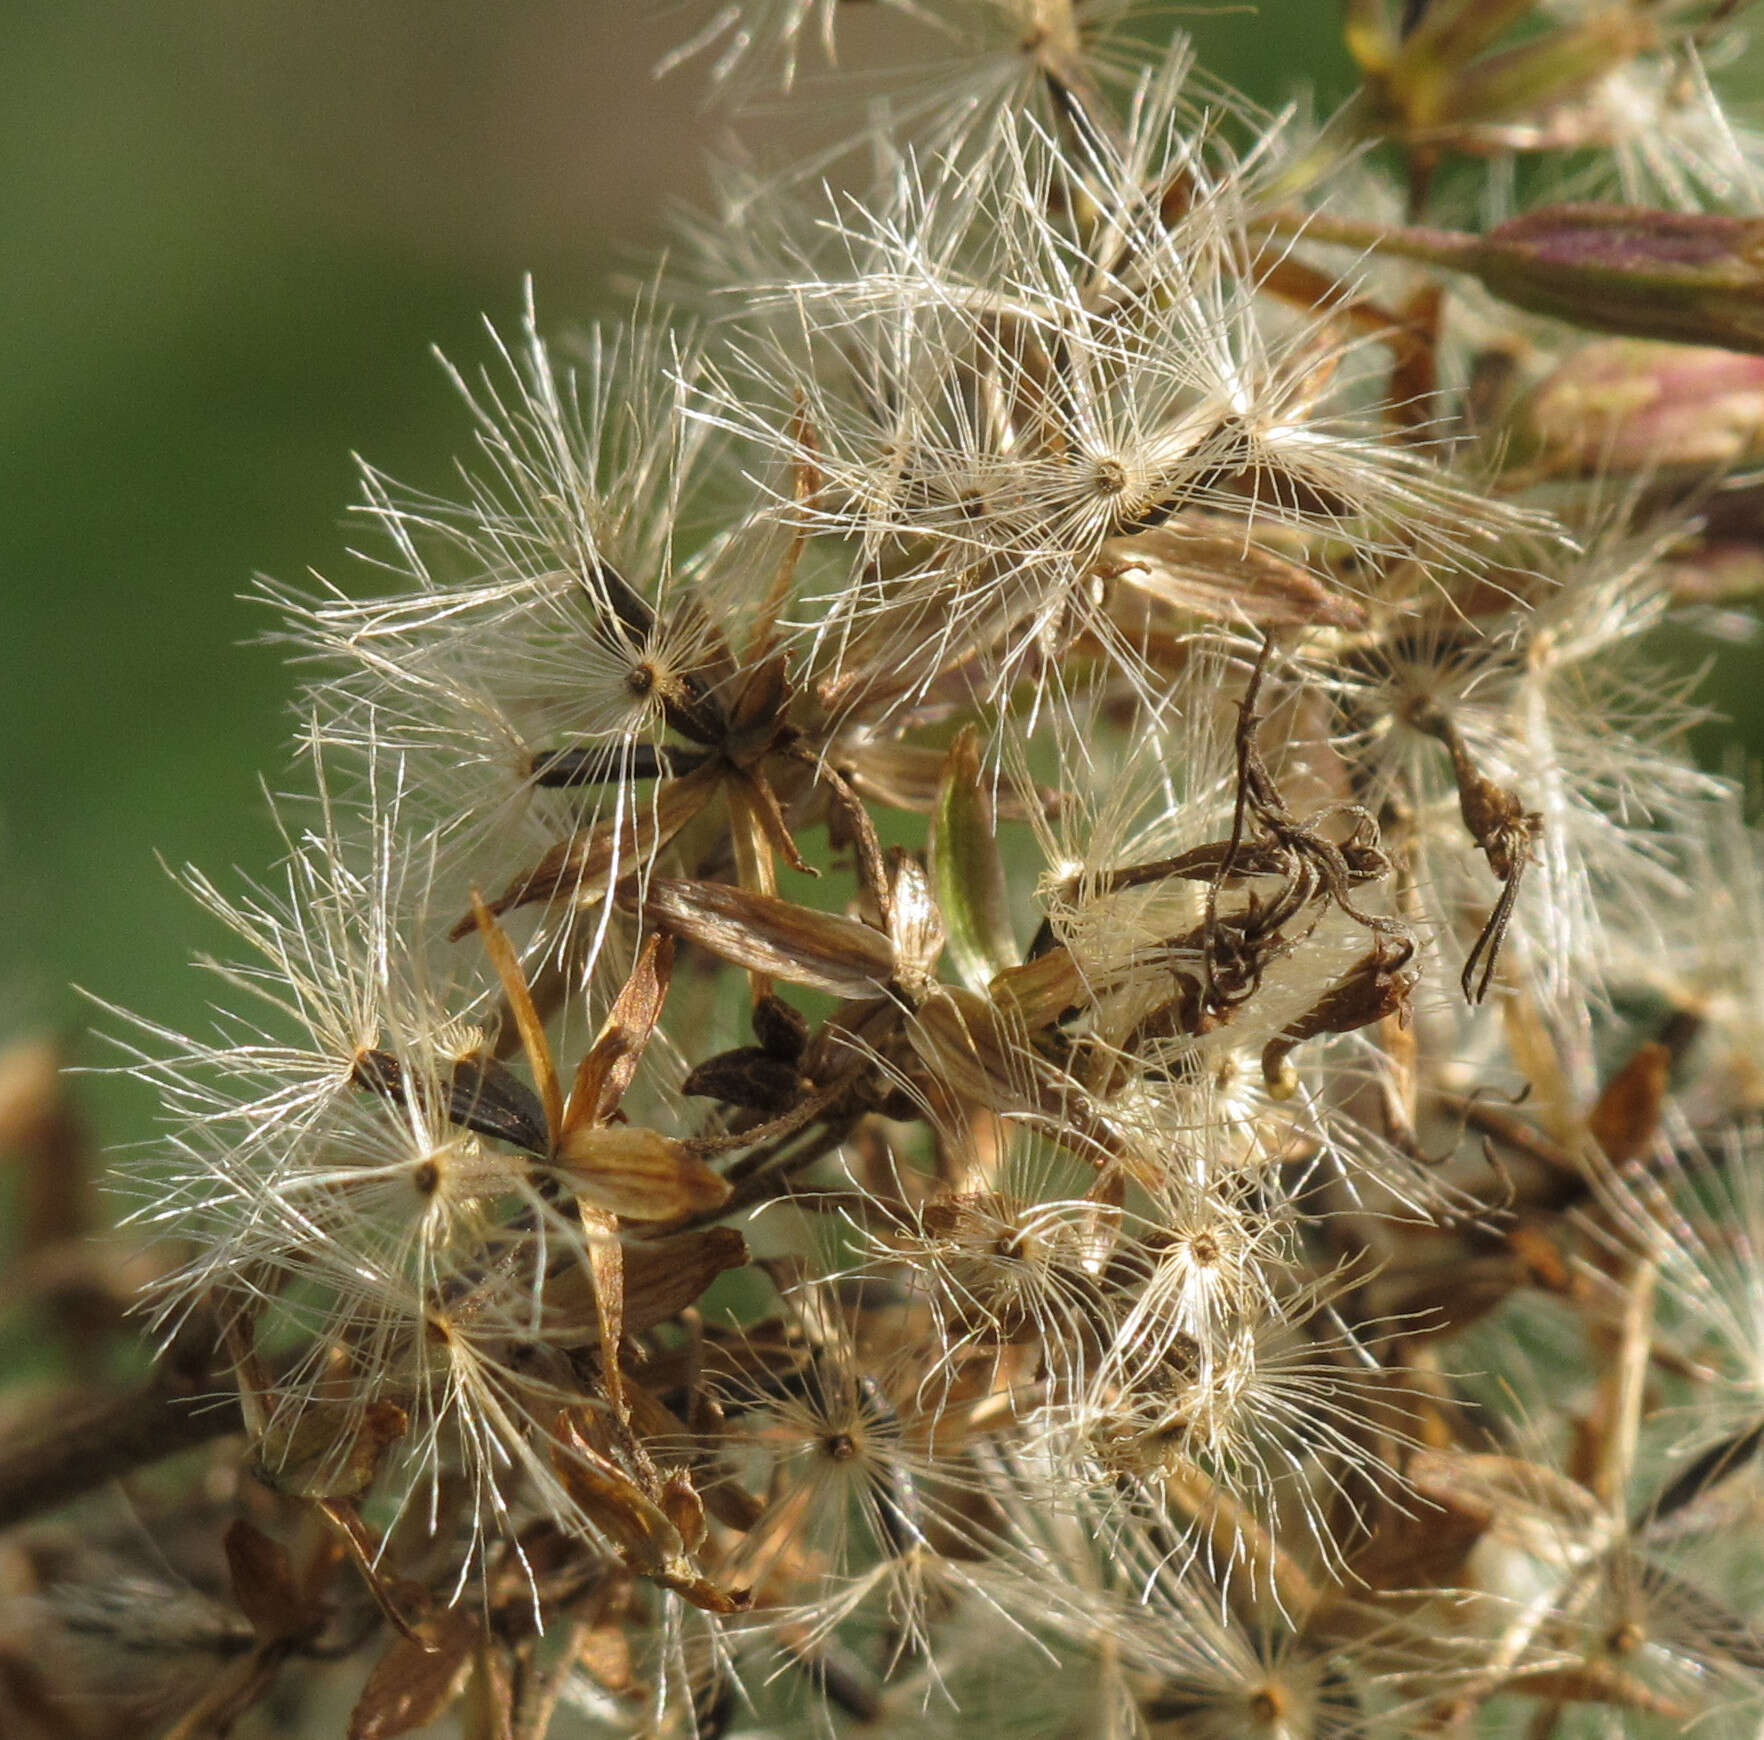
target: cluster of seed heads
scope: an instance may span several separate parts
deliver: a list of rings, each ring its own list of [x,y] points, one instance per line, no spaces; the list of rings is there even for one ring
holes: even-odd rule
[[[1185,38],[1111,0],[883,0],[932,55],[808,170],[736,180],[629,321],[551,344],[534,315],[460,386],[476,432],[459,500],[410,493],[370,470],[363,505],[382,538],[373,590],[268,588],[304,669],[303,790],[278,805],[286,857],[243,893],[187,877],[227,932],[213,1034],[123,1028],[168,1132],[130,1171],[161,1258],[150,1306],[166,1365],[217,1424],[166,1514],[194,1548],[149,1575],[96,1535],[42,1584],[0,1655],[0,1711],[29,1737],[441,1731],[476,1737],[1003,1733],[1055,1737],[1755,1734],[1764,1715],[1764,863],[1739,781],[1700,770],[1684,740],[1703,715],[1663,636],[1747,632],[1764,526],[1745,463],[1764,443],[1759,153],[1713,96],[1737,7],[1652,0],[1346,0],[1361,92],[1326,125],[1258,111],[1196,72]],[[850,8],[836,0],[759,0],[716,8],[678,58],[810,107]]]

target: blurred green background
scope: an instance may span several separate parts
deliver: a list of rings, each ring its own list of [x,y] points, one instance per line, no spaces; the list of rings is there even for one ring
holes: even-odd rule
[[[270,612],[239,597],[259,571],[290,581],[311,567],[349,586],[354,450],[410,483],[444,490],[468,432],[429,345],[470,364],[484,353],[481,316],[512,324],[530,270],[547,325],[562,326],[609,306],[608,274],[641,265],[663,241],[666,203],[699,195],[717,132],[696,67],[657,85],[648,70],[687,25],[642,0],[160,0],[63,0],[2,13],[8,95],[0,114],[0,648],[0,895],[10,920],[0,930],[0,1032],[88,1022],[69,982],[187,1030],[205,1026],[204,985],[183,963],[214,935],[154,859],[261,870],[274,851],[258,781],[281,774],[293,684],[273,649],[250,643],[273,625]],[[1202,63],[1268,101],[1302,78],[1338,97],[1348,81],[1331,0],[1270,0],[1259,15],[1238,7],[1183,18],[1203,39]],[[100,1082],[91,1089],[106,1135],[142,1135],[148,1108]]]

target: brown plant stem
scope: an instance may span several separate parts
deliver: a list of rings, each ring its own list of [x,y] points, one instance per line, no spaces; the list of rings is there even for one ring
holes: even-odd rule
[[[207,1381],[206,1367],[198,1375],[168,1360],[143,1384],[120,1398],[83,1390],[67,1391],[44,1408],[41,1415],[0,1439],[0,1530],[64,1504],[109,1481],[244,1429],[237,1397],[231,1393],[216,1393]]]

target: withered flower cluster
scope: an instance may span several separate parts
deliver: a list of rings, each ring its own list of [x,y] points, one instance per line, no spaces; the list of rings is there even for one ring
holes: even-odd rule
[[[16,1536],[0,1663],[0,1726],[10,1736],[458,1733],[473,1740],[852,1733],[1077,1736],[1754,1735],[1764,1717],[1764,861],[1739,782],[1699,770],[1683,739],[1704,714],[1661,637],[1747,636],[1764,553],[1754,462],[1764,441],[1764,161],[1714,97],[1738,7],[1701,0],[1347,0],[1342,19],[1364,86],[1327,125],[1252,110],[1107,0],[887,0],[932,56],[882,104],[817,68],[847,20],[839,0],[721,6],[680,56],[748,93],[831,81],[864,128],[803,173],[745,177],[629,323],[553,347],[534,318],[461,386],[477,435],[455,502],[366,475],[365,509],[384,537],[373,591],[273,591],[303,669],[307,794],[283,802],[284,862],[243,894],[188,876],[235,946],[212,967],[228,1013],[207,1037],[133,1024],[129,1069],[160,1092],[168,1138],[132,1164],[137,1228],[171,1250],[149,1295],[162,1361],[147,1388],[0,1449],[9,1518],[204,1443],[136,1501],[169,1555],[153,1564],[104,1527]]]

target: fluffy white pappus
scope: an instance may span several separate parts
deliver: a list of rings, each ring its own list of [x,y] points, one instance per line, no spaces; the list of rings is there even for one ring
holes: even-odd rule
[[[962,1429],[916,1391],[916,1359],[881,1359],[868,1347],[860,1349],[830,1287],[816,1285],[789,1296],[809,1333],[787,1362],[762,1352],[713,1386],[720,1406],[741,1431],[726,1438],[725,1465],[740,1484],[763,1495],[763,1508],[729,1556],[729,1574],[754,1588],[755,1600],[741,1632],[798,1661],[855,1634],[877,1639],[890,1668],[905,1659],[931,1660],[933,1618],[949,1599],[964,1593],[984,1595],[985,1509],[973,1502],[982,1480],[968,1459]]]
[[[181,1035],[134,1016],[127,1017],[146,1037],[126,1067],[160,1089],[177,1128],[206,1131],[203,1142],[253,1162],[296,1144],[341,1101],[355,1094],[362,1055],[376,1050],[410,1061],[466,1056],[483,1043],[495,996],[494,979],[475,957],[441,943],[429,898],[431,862],[403,838],[404,771],[396,762],[379,767],[364,820],[334,799],[323,759],[314,759],[320,786],[305,827],[290,803],[276,815],[287,851],[280,886],[250,885],[238,899],[225,894],[201,872],[189,868],[182,878],[200,903],[249,949],[242,958],[200,960],[241,1001],[221,1010],[213,1038]]]
[[[788,94],[796,82],[805,50],[817,51],[826,66],[836,65],[836,30],[840,9],[849,0],[710,0],[695,9],[708,14],[686,40],[666,54],[655,69],[659,78],[700,57],[707,60],[711,79],[737,96],[751,96],[768,89]],[[930,0],[880,0],[887,9],[911,18],[927,21],[936,15]]]
[[[1080,1033],[1111,1122],[1138,1152],[1203,1157],[1210,1168],[1264,1172],[1274,1162],[1332,1150],[1353,1175],[1373,1174],[1411,1203],[1438,1196],[1393,1144],[1331,1112],[1323,1083],[1350,1079],[1378,1084],[1380,1059],[1368,1045],[1318,1032],[1295,1052],[1286,1037],[1301,1032],[1320,999],[1382,952],[1390,974],[1418,980],[1425,957],[1396,936],[1380,937],[1319,893],[1292,921],[1250,993],[1218,1019],[1185,1023],[1171,1019],[1172,1005],[1194,997],[1207,969],[1204,929],[1210,904],[1217,920],[1228,921],[1281,886],[1279,876],[1237,874],[1228,890],[1211,887],[1234,830],[1236,706],[1254,666],[1251,649],[1220,637],[1197,642],[1157,724],[1122,732],[1111,725],[1106,707],[1058,721],[1060,788],[1069,795],[1056,818],[1037,820],[1046,866],[1042,880],[1043,938],[1064,950],[1087,1003]],[[1335,836],[1357,826],[1371,843],[1365,819],[1345,820],[1307,764],[1318,745],[1307,744],[1285,696],[1267,702],[1269,740],[1285,745],[1278,780],[1290,806]],[[1355,898],[1384,913],[1390,901],[1370,884]],[[1026,758],[1007,749],[1006,762],[1020,784],[1028,780]]]
[[[1343,749],[1366,770],[1366,800],[1398,817],[1392,845],[1414,855],[1419,885],[1443,944],[1475,934],[1460,919],[1489,911],[1500,890],[1463,819],[1461,786],[1442,729],[1455,732],[1476,772],[1512,796],[1535,820],[1535,835],[1509,934],[1515,958],[1551,998],[1584,999],[1587,986],[1606,984],[1625,935],[1652,930],[1653,915],[1683,899],[1683,841],[1700,837],[1728,785],[1695,767],[1686,750],[1687,733],[1707,716],[1691,699],[1695,676],[1673,673],[1649,662],[1646,641],[1670,608],[1670,582],[1661,560],[1686,533],[1680,521],[1625,531],[1613,520],[1589,536],[1585,549],[1529,605],[1518,601],[1499,624],[1432,606],[1416,617],[1394,621],[1383,636],[1329,675],[1349,727]]]
[[[1001,734],[1002,773],[1021,793],[1044,862],[1036,897],[1047,939],[1067,949],[1084,983],[1098,998],[1132,974],[1135,957],[1148,943],[1190,929],[1203,915],[1208,872],[1182,875],[1184,853],[1229,839],[1235,796],[1235,707],[1254,668],[1256,645],[1221,632],[1194,637],[1154,719],[1121,712],[1121,698],[1104,682],[1071,694],[1065,706],[1049,712],[1046,735],[1053,748],[1053,786],[1061,795],[1057,808],[1030,801],[1039,784],[1028,737],[1015,727]]]
[[[795,93],[795,110],[813,112],[817,95],[839,102],[837,140],[788,171],[788,181],[801,181],[861,148],[888,149],[899,138],[952,157],[984,157],[998,129],[1025,112],[1088,142],[1119,137],[1118,94],[1142,76],[1148,47],[1127,32],[1134,20],[1152,10],[1144,0],[883,0],[879,10],[894,14],[885,39],[880,20],[856,18],[836,0],[730,0],[714,7],[693,36],[661,61],[662,75],[692,60],[708,60],[714,84],[737,104],[760,108],[767,96]],[[862,24],[864,54],[842,62],[838,42],[840,28]],[[862,88],[872,102],[868,125],[852,126],[852,91]],[[1178,35],[1165,58],[1189,62],[1186,40]],[[812,75],[836,68],[840,77],[825,83]]]
[[[1114,1537],[1112,1559],[1097,1564],[1092,1623],[1098,1638],[1115,1640],[1134,1686],[1145,1731],[1159,1740],[1395,1740],[1411,1731],[1395,1717],[1375,1664],[1379,1639],[1363,1637],[1350,1642],[1306,1629],[1304,1614],[1284,1615],[1276,1602],[1264,1604],[1257,1618],[1250,1618],[1251,1603],[1234,1604],[1198,1562],[1171,1563],[1148,1527],[1123,1526]]]
[[[1691,1721],[1696,1731],[1744,1740],[1756,1732],[1758,1699],[1764,1691],[1760,1646],[1764,1641],[1756,1610],[1732,1603],[1708,1578],[1722,1542],[1705,1540],[1656,1555],[1626,1541],[1597,1561],[1546,1626],[1541,1653],[1569,1656],[1591,1678],[1606,1677],[1625,1693],[1594,1733],[1617,1740],[1637,1731],[1634,1715],[1651,1716],[1663,1728]]]
[[[1706,7],[1664,9],[1649,20],[1658,34],[1650,48],[1628,55],[1572,98],[1534,115],[1489,124],[1481,132],[1497,153],[1484,201],[1492,224],[1512,215],[1516,156],[1549,152],[1551,197],[1699,211],[1753,212],[1764,194],[1764,142],[1746,105],[1736,107],[1728,98],[1744,89],[1744,78],[1722,80],[1744,62],[1747,43],[1735,17],[1713,26]],[[1592,8],[1583,3],[1568,10],[1585,14]]]
[[[1215,1362],[1235,1358],[1241,1325],[1279,1312],[1282,1291],[1290,1292],[1296,1250],[1293,1225],[1241,1183],[1196,1183],[1158,1193],[1145,1211],[1125,1219],[1109,1275],[1116,1314],[1096,1362],[1094,1382],[1130,1393],[1156,1384],[1172,1358],[1197,1360],[1203,1384]]]
[[[1061,1649],[1069,1675],[1092,1674],[1130,1702],[1131,1720],[1085,1731],[1173,1740],[1404,1740],[1450,1680],[1449,1661],[1423,1622],[1357,1606],[1350,1596],[1319,1603],[1301,1543],[1283,1534],[1273,1579],[1247,1556],[1270,1550],[1266,1537],[1236,1556],[1181,1549],[1168,1516],[1138,1516],[1077,1496],[1058,1508],[1001,1494],[1012,1525],[1007,1555],[1048,1592],[1040,1614],[1044,1634]],[[1236,1523],[1246,1541],[1257,1527],[1239,1514]]]
[[[852,268],[836,279],[825,268],[772,293],[772,319],[736,345],[737,368],[705,415],[775,450],[794,476],[817,482],[778,504],[792,523],[846,539],[854,559],[802,623],[820,662],[858,673],[868,663],[933,672],[978,653],[1004,686],[1031,655],[1090,632],[1122,667],[1137,663],[1119,631],[1095,605],[1093,569],[1105,540],[1153,528],[1185,510],[1229,513],[1249,531],[1260,525],[1456,561],[1481,538],[1524,517],[1465,488],[1428,460],[1343,422],[1333,397],[1353,348],[1323,319],[1264,327],[1235,169],[1207,170],[1196,155],[1128,172],[1117,159],[1072,153],[1027,121],[979,168],[905,169],[890,202],[835,216]],[[1173,174],[1185,187],[1179,210],[1160,195]]]
[[[589,1263],[581,1221],[558,1202],[543,1171],[544,1125],[536,1095],[492,1057],[497,983],[472,946],[442,944],[428,901],[427,863],[401,839],[401,788],[380,789],[363,838],[352,836],[329,796],[322,760],[316,826],[287,838],[286,887],[233,900],[192,872],[192,890],[254,953],[251,959],[209,965],[250,1008],[225,1016],[216,1039],[193,1039],[146,1023],[130,1069],[159,1088],[172,1127],[165,1150],[135,1162],[136,1224],[195,1248],[153,1298],[164,1335],[199,1310],[212,1314],[238,1370],[265,1473],[303,1491],[337,1491],[382,1461],[399,1510],[422,1501],[434,1530],[446,1479],[463,1470],[471,1492],[468,1565],[489,1534],[509,1531],[516,1510],[535,1506],[576,1532],[590,1531],[555,1470],[550,1421],[585,1395],[567,1354],[593,1338],[592,1324],[561,1319],[548,1303],[551,1280]]]
[[[1265,1047],[1168,1041],[1145,1051],[1139,1073],[1110,1099],[1105,1110],[1139,1179],[1156,1181],[1154,1195],[1176,1197],[1197,1189],[1255,1188],[1269,1213],[1285,1212],[1302,1198],[1306,1214],[1323,1218],[1339,1213],[1377,1216],[1380,1222],[1435,1222],[1466,1207],[1465,1180],[1442,1172],[1437,1157],[1422,1148],[1407,1101],[1412,1084],[1373,1028],[1356,1033],[1316,1036],[1271,1072]],[[1309,996],[1327,995],[1327,988],[1313,985]]]
[[[1151,79],[1186,87],[1194,78],[1188,39],[1176,32],[1153,73],[1147,70],[1147,56],[1157,54],[1130,29],[1154,10],[1142,0],[921,0],[934,33],[900,76],[880,78],[881,120],[889,135],[914,141],[921,150],[961,161],[983,162],[1019,118],[1028,117],[1083,149],[1119,149],[1124,138],[1121,108],[1134,90]],[[1239,107],[1237,100],[1214,83],[1207,87],[1218,102]]]
[[[459,503],[406,495],[369,471],[364,509],[387,532],[394,554],[380,564],[402,590],[359,601],[332,587],[314,598],[276,590],[300,654],[337,672],[312,684],[307,697],[322,744],[362,762],[390,756],[407,763],[425,815],[413,818],[436,856],[438,884],[462,909],[473,883],[494,894],[564,837],[603,831],[620,873],[645,863],[665,825],[655,814],[659,780],[690,767],[722,725],[713,687],[731,663],[724,629],[751,632],[752,610],[734,606],[756,552],[727,530],[706,544],[692,519],[720,464],[709,429],[682,412],[698,365],[692,341],[653,322],[591,333],[576,363],[557,356],[540,335],[530,298],[519,347],[496,341],[501,366],[471,383],[455,375],[478,427],[479,464],[461,468],[466,493]],[[562,955],[580,926],[562,891],[535,943]],[[604,907],[590,927],[597,948],[608,923]]]
[[[406,806],[410,849],[433,860],[431,901],[443,932],[467,911],[474,890],[491,899],[523,885],[549,864],[557,873],[507,918],[522,956],[550,959],[585,983],[618,920],[601,899],[607,887],[647,871],[676,821],[664,798],[667,781],[698,766],[704,751],[673,736],[661,692],[680,695],[714,722],[715,702],[698,672],[713,643],[704,618],[691,614],[654,625],[639,644],[614,643],[604,631],[598,589],[568,585],[506,622],[460,623],[403,648],[376,641],[347,647],[354,674],[309,690],[316,734],[328,755],[364,770],[394,755],[412,783]],[[563,841],[581,846],[573,861]]]
[[[380,527],[392,544],[390,554],[357,553],[373,568],[392,576],[400,589],[390,595],[355,601],[332,587],[310,604],[289,590],[285,601],[329,637],[403,636],[466,614],[516,616],[539,594],[604,583],[607,633],[618,633],[627,589],[652,608],[675,566],[675,538],[714,465],[702,424],[681,415],[681,402],[698,364],[695,338],[667,326],[647,297],[626,323],[593,329],[560,352],[541,334],[530,282],[520,332],[512,343],[487,324],[496,363],[471,376],[442,359],[474,423],[477,456],[460,464],[460,498],[409,492],[366,464],[362,514]],[[620,573],[624,587],[599,575],[603,563]]]
[[[1686,1528],[1684,1515],[1666,1525],[1626,1490],[1616,1505],[1552,1467],[1505,1456],[1424,1457],[1425,1478],[1488,1515],[1489,1525],[1467,1560],[1455,1638],[1448,1645],[1464,1662],[1457,1676],[1466,1688],[1488,1683],[1475,1667],[1477,1641],[1498,1642],[1502,1660],[1520,1671],[1568,1675],[1601,1688],[1595,1716],[1583,1730],[1607,1740],[1632,1734],[1691,1730],[1736,1738],[1756,1733],[1761,1657],[1754,1599],[1733,1603],[1717,1579],[1735,1569],[1725,1540],[1745,1531]]]
[[[572,1535],[599,1541],[597,1529],[571,1492],[565,1471],[577,1448],[557,1422],[585,1404],[590,1388],[571,1359],[593,1329],[549,1310],[544,1294],[548,1278],[587,1267],[578,1227],[509,1171],[495,1179],[479,1166],[476,1225],[465,1224],[459,1200],[414,1226],[399,1204],[358,1200],[307,1227],[309,1245],[253,1319],[254,1333],[273,1352],[298,1331],[309,1336],[294,1357],[279,1361],[269,1388],[247,1395],[248,1416],[258,1414],[256,1456],[271,1483],[307,1493],[343,1490],[369,1473],[393,1517],[458,1553],[458,1589],[494,1539],[513,1539],[525,1522],[541,1515]],[[494,1216],[492,1191],[525,1209]],[[378,1207],[393,1212],[372,1224],[365,1218]],[[357,1180],[341,1174],[337,1188],[349,1191]]]
[[[595,748],[608,757],[656,732],[667,677],[691,667],[715,637],[701,573],[684,573],[676,537],[698,552],[703,526],[689,522],[720,461],[704,423],[683,414],[698,364],[692,339],[646,320],[589,333],[578,360],[557,357],[540,333],[530,294],[519,344],[513,348],[491,330],[500,366],[473,381],[451,370],[477,428],[478,462],[461,466],[462,500],[413,495],[367,468],[362,512],[380,526],[392,545],[390,556],[363,556],[398,589],[360,600],[329,586],[312,598],[286,587],[268,589],[291,620],[286,636],[306,659],[342,667],[320,690],[333,731],[342,737],[357,706],[374,708],[382,749],[457,750],[500,766],[512,745]]]
[[[1609,77],[1596,100],[1602,118],[1608,118],[1616,196],[1626,203],[1640,205],[1663,203],[1688,211],[1711,209],[1747,213],[1756,211],[1764,195],[1764,141],[1753,114],[1736,119],[1710,74],[1732,63],[1745,44],[1731,38],[1723,45],[1685,43],[1656,56],[1639,57]]]
[[[1081,1390],[1097,1346],[1118,1313],[1119,1280],[1111,1273],[1121,1236],[1121,1210],[1087,1192],[1097,1174],[1052,1143],[1006,1127],[996,1134],[1003,1152],[962,1166],[949,1188],[930,1195],[903,1189],[901,1209],[882,1225],[854,1230],[862,1259],[849,1273],[901,1285],[912,1308],[922,1304],[936,1327],[914,1405],[932,1413],[953,1395],[985,1392],[984,1373],[1010,1409],[1040,1405],[1043,1368],[1058,1390]]]
[[[1267,1543],[1285,1530],[1338,1575],[1373,1503],[1404,1505],[1405,1482],[1391,1459],[1410,1439],[1400,1389],[1367,1342],[1372,1326],[1357,1334],[1344,1324],[1332,1303],[1349,1283],[1339,1274],[1290,1290],[1266,1308],[1251,1302],[1223,1322],[1210,1344],[1166,1326],[1145,1345],[1123,1347],[1100,1363],[1088,1394],[1076,1408],[1050,1407],[1036,1424],[1051,1489],[1083,1491],[1124,1518],[1157,1517],[1170,1523],[1169,1562],[1206,1562],[1218,1576],[1270,1577]]]
[[[1275,116],[1251,116],[1240,99],[1210,89],[1196,96],[1201,81],[1185,39],[1177,36],[1153,70],[1140,65],[1137,44],[1122,86],[1123,112],[1117,128],[1112,108],[1104,111],[1105,127],[1075,130],[1042,104],[1004,104],[990,120],[970,103],[960,104],[959,127],[974,134],[970,149],[954,149],[936,130],[935,68],[913,62],[909,82],[865,141],[873,157],[857,212],[829,204],[827,180],[810,179],[808,164],[781,178],[744,159],[720,161],[711,168],[714,190],[707,213],[683,212],[675,217],[685,263],[673,259],[664,282],[678,305],[728,322],[734,297],[789,285],[848,280],[865,274],[875,254],[868,227],[886,220],[900,228],[926,229],[914,216],[939,187],[948,199],[997,183],[1000,168],[1020,157],[1029,138],[1042,155],[1056,150],[1073,188],[1140,187],[1142,205],[1155,204],[1157,190],[1192,171],[1208,179],[1221,114],[1251,120],[1251,131],[1267,135],[1278,128]],[[1008,29],[1013,0],[977,0],[976,16],[1005,26],[1012,72],[1020,70],[1023,38]],[[968,268],[981,273],[974,251],[993,240],[982,226],[966,225],[957,231],[969,244]],[[895,103],[924,108],[930,129],[907,126]],[[1131,231],[1104,243],[1105,252],[1121,253],[1137,244]],[[1095,29],[1110,8],[1094,4],[1082,8],[1087,28]],[[842,120],[849,121],[849,82],[841,80]],[[1119,9],[1123,23],[1133,10],[1131,0]]]
[[[1676,899],[1657,902],[1642,925],[1615,933],[1607,975],[1616,998],[1652,1004],[1695,1025],[1692,1065],[1675,1097],[1679,1113],[1692,1130],[1706,1131],[1764,1111],[1764,841],[1751,814],[1753,794],[1736,787],[1711,806],[1694,835],[1681,842],[1681,889]]]
[[[1631,1265],[1639,1261],[1655,1265],[1663,1314],[1706,1380],[1689,1420],[1695,1436],[1677,1447],[1680,1461],[1735,1432],[1745,1433],[1764,1421],[1764,1127],[1749,1117],[1702,1142],[1673,1119],[1672,1132],[1645,1161],[1625,1166],[1601,1182],[1598,1210],[1583,1218],[1592,1246]]]
[[[1207,966],[1201,936],[1212,878],[1233,830],[1235,706],[1254,668],[1254,650],[1221,637],[1198,640],[1158,722],[1120,728],[1108,699],[1054,717],[1062,805],[1054,816],[1032,811],[1044,859],[1039,940],[1023,981],[1042,973],[1084,1009],[1067,1023],[1102,1115],[1142,1183],[1164,1178],[1173,1190],[1249,1177],[1279,1197],[1325,1174],[1342,1202],[1431,1219],[1448,1203],[1449,1192],[1418,1154],[1396,1066],[1372,1033],[1318,1031],[1294,1045],[1318,1003],[1377,958],[1425,1004],[1428,949],[1370,934],[1358,920],[1321,902],[1292,922],[1290,942],[1264,969],[1254,991],[1222,1021],[1186,1024],[1172,1018],[1172,1000],[1191,997]],[[1279,698],[1271,702],[1270,741],[1285,744],[1280,780],[1304,815],[1312,796],[1326,832],[1345,831],[1308,763],[1313,749]],[[1215,905],[1221,919],[1243,910],[1246,894],[1265,899],[1276,878],[1243,876]],[[1007,734],[1002,759],[1008,777],[1028,789],[1029,758]],[[1382,912],[1389,904],[1370,888],[1362,896]]]

